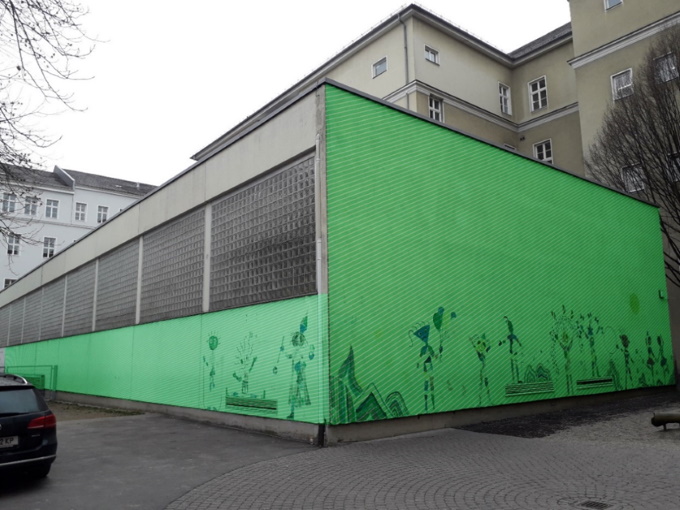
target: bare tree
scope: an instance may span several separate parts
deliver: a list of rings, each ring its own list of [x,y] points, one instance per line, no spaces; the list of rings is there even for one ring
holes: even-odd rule
[[[665,241],[664,252],[668,279],[680,287],[680,75],[680,27],[675,26],[661,33],[651,45],[641,66],[633,71],[634,79],[630,82],[624,74],[613,85],[616,99],[606,112],[602,126],[585,162],[586,168],[594,178],[610,186],[627,192],[660,206],[661,226]]]
[[[66,0],[0,0],[0,186],[3,190],[3,200],[0,206],[0,234],[6,236],[14,234],[12,213],[16,207],[23,208],[31,192],[31,183],[26,181],[20,168],[33,166],[36,151],[52,144],[55,140],[45,136],[30,124],[38,115],[53,112],[55,106],[72,108],[71,96],[60,89],[64,82],[75,78],[74,62],[88,55],[92,51],[91,41],[83,31],[80,20],[87,13],[79,4]]]

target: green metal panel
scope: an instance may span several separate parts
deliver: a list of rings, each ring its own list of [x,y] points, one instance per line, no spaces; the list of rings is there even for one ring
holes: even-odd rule
[[[337,88],[326,85],[331,423],[339,424],[668,384],[674,381],[667,302],[659,297],[666,289],[657,209],[570,175]]]
[[[289,419],[311,423],[324,423],[327,418],[328,391],[326,357],[326,296],[312,296],[183,318],[11,347],[6,349],[6,370],[28,371],[34,365],[50,365],[58,367],[57,390],[69,392],[275,418]]]

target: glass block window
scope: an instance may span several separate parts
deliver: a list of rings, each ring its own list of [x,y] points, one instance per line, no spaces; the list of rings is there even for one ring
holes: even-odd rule
[[[232,193],[213,204],[212,225],[210,307],[211,311],[316,294],[315,219],[314,181],[314,162],[311,158],[270,175],[260,181]]]
[[[10,322],[9,341],[9,345],[13,345],[20,344],[22,341],[24,318],[24,299],[18,299],[10,304]]]
[[[22,343],[34,342],[39,340],[40,334],[42,290],[40,289],[26,296],[26,301],[24,322],[23,331]]]
[[[143,250],[141,308],[141,322],[151,322],[200,313],[202,309],[204,254],[205,210],[201,209],[185,215],[157,229],[143,237]]]
[[[95,263],[92,262],[87,265],[77,269],[67,275],[66,302],[64,324],[64,336],[70,336],[90,332],[92,331],[92,323],[94,307]]]
[[[97,293],[96,330],[111,329],[134,325],[136,314],[136,302],[138,271],[139,241],[134,241],[121,247],[102,257],[99,263]]]
[[[8,346],[9,331],[10,305],[7,305],[0,309],[0,347]]]
[[[40,339],[42,340],[61,337],[62,330],[65,282],[65,278],[63,277],[58,280],[47,284],[43,289]]]

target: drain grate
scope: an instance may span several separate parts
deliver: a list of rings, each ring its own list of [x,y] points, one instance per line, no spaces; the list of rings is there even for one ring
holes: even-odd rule
[[[604,510],[611,507],[613,505],[605,503],[596,501],[589,500],[581,503],[580,502],[578,506],[584,508],[596,510]]]

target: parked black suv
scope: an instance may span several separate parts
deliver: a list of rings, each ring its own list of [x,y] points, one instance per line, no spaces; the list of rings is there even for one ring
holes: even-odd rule
[[[55,459],[57,449],[56,418],[37,389],[22,377],[10,374],[0,374],[0,473],[26,473],[38,477],[45,477],[49,473],[52,463]]]

